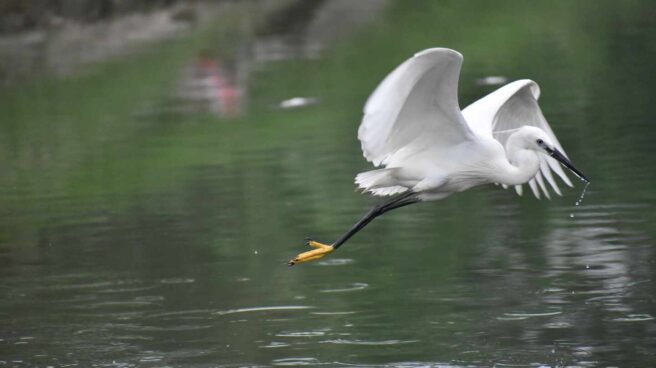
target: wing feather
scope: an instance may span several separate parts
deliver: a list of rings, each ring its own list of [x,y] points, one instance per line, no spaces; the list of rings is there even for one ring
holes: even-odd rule
[[[550,194],[545,185],[544,181],[543,176],[540,171],[538,171],[535,177],[539,187],[544,195],[548,198],[546,199],[551,199]]]
[[[543,130],[549,137],[557,149],[568,157],[543,115],[538,103],[538,99],[540,95],[540,87],[533,81],[525,79],[513,82],[506,85],[471,104],[462,112],[471,129],[477,133],[491,136],[500,142],[504,147],[512,131],[526,125],[534,126]],[[536,197],[540,198],[540,188],[548,198],[550,198],[543,180],[545,178],[555,193],[562,195],[553,176],[552,171],[567,185],[571,187],[572,183],[558,162],[550,157],[541,155],[540,169],[536,177],[530,180],[528,184]],[[516,188],[520,194],[522,189]]]
[[[418,53],[400,65],[384,79],[368,99],[364,109],[364,116],[358,131],[358,138],[361,142],[364,157],[376,166],[386,166],[388,159],[395,153],[410,144],[414,144],[418,147],[424,144],[436,145],[445,147],[460,143],[473,135],[463,117],[458,104],[457,88],[462,59],[462,55],[454,50],[439,48],[432,48]]]
[[[540,167],[540,172],[542,173],[554,192],[560,196],[562,196],[562,194],[555,180],[554,179],[550,169],[546,160],[547,159],[541,158]]]

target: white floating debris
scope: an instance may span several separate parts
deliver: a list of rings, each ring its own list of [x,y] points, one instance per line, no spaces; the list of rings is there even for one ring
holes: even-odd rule
[[[476,84],[479,85],[488,86],[499,85],[504,84],[508,82],[508,78],[504,76],[488,76],[486,77],[480,78],[476,80]]]
[[[280,102],[279,107],[285,109],[290,109],[303,107],[311,105],[317,104],[319,100],[314,97],[294,97]]]

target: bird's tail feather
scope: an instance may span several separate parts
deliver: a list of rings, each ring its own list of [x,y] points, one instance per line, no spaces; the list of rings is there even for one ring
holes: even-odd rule
[[[388,196],[404,192],[408,190],[408,188],[400,186],[394,184],[393,176],[392,175],[395,168],[386,168],[384,169],[380,169],[363,172],[356,175],[355,182],[364,192],[368,192],[378,196]]]

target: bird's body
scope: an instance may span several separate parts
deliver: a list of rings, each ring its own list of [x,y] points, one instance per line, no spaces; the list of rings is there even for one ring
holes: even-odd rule
[[[375,207],[331,246],[312,241],[308,244],[318,249],[300,254],[289,265],[320,258],[337,248],[376,217],[387,211],[417,202],[442,199],[454,193],[461,192],[476,186],[492,183],[515,187],[518,194],[522,194],[522,184],[527,183],[538,199],[542,193],[549,198],[546,181],[554,192],[561,194],[552,172],[568,185],[572,185],[559,163],[587,181],[584,175],[571,164],[537,104],[540,91],[536,83],[529,80],[515,81],[482,98],[461,111],[457,99],[457,87],[462,58],[458,52],[449,49],[435,48],[419,52],[398,67],[384,79],[370,97],[365,106],[363,120],[358,131],[364,157],[380,168],[358,174],[354,182],[363,190],[377,196],[396,196],[384,204]]]
[[[498,182],[495,177],[505,169],[509,169],[504,149],[497,141],[486,137],[474,136],[471,141],[464,142],[447,149],[428,147],[424,150],[411,153],[402,153],[391,160],[387,168],[365,172],[356,176],[356,184],[365,191],[369,191],[375,195],[387,195],[401,193],[411,190],[417,193],[422,200],[432,200],[441,199],[453,193],[460,192],[479,185]]]

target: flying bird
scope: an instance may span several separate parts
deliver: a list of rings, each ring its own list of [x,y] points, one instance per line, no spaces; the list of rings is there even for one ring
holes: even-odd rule
[[[500,184],[505,187],[514,186],[518,194],[522,195],[522,185],[527,183],[536,197],[540,198],[541,193],[550,198],[547,184],[557,194],[562,195],[554,175],[571,187],[572,183],[560,165],[568,169],[581,179],[589,183],[588,178],[571,163],[538,106],[540,90],[536,82],[526,79],[512,82],[483,97],[461,111],[458,103],[457,88],[463,56],[456,51],[445,48],[431,48],[418,53],[397,67],[379,84],[366,103],[358,134],[365,159],[380,168],[356,174],[355,182],[362,190],[375,196],[392,196],[387,201],[375,206],[332,244],[324,244],[307,238],[307,244],[315,249],[300,254],[288,262],[289,266],[321,258],[337,249],[375,218],[391,210],[419,202],[437,200],[473,187],[486,184]]]

